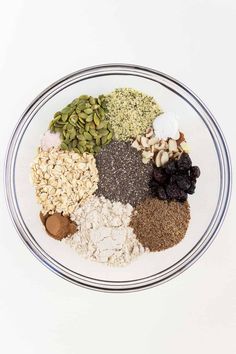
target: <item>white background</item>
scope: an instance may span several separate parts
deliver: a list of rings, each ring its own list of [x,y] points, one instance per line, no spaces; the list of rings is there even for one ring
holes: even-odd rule
[[[172,75],[194,90],[209,107],[222,127],[231,151],[234,164],[236,147],[235,140],[235,105],[236,54],[235,47],[236,21],[236,0],[187,0],[167,1],[147,0],[143,1],[115,0],[40,1],[26,0],[5,1],[0,0],[0,32],[1,150],[1,172],[7,142],[20,114],[38,93],[58,78],[83,67],[102,63],[115,62],[134,63],[151,67]],[[137,293],[116,295],[93,292],[74,286],[51,273],[37,261],[25,247],[12,226],[3,198],[1,185],[0,297],[0,352],[6,354],[22,354],[127,353],[195,354],[203,353],[236,353],[235,333],[236,329],[236,224],[234,195],[225,223],[211,247],[197,263],[181,275],[162,286]]]

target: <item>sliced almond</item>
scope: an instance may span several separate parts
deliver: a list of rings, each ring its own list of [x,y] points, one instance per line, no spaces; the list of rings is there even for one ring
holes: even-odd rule
[[[163,140],[159,140],[161,141],[156,145],[158,145],[157,148],[157,150],[162,150],[166,149],[167,145],[166,141],[162,139]]]
[[[146,133],[146,137],[149,138],[153,136],[153,131],[154,133],[153,128],[149,127],[148,129],[147,127]]]
[[[155,149],[155,145],[151,145],[153,146],[150,146],[150,150],[154,155],[154,153],[156,150]]]
[[[138,141],[136,140],[134,140],[131,146],[139,151],[141,150],[141,147]]]
[[[168,144],[168,148],[170,152],[177,152],[178,150],[177,146],[177,142],[175,140],[171,139],[169,139]]]
[[[162,150],[158,152],[155,159],[155,163],[157,167],[160,167],[161,165],[161,158],[163,151]]]
[[[189,153],[190,151],[190,149],[187,143],[183,141],[184,142],[181,142],[180,146],[183,150],[184,152]]]
[[[167,152],[165,151],[163,151],[161,157],[161,164],[162,166],[169,161],[169,157]]]
[[[174,159],[179,159],[182,153],[178,151],[179,152],[176,152],[173,156]]]
[[[143,163],[145,164],[149,163],[150,159],[146,158],[143,157],[142,160]]]
[[[153,156],[154,155],[153,152],[149,151],[144,151],[143,150],[142,155],[144,158],[149,158],[150,160]]]
[[[149,139],[148,143],[150,147],[151,146],[157,144],[159,141],[160,140],[156,137],[152,137],[153,138]]]
[[[148,148],[149,147],[148,140],[146,137],[142,136],[141,139],[141,144],[144,148]]]

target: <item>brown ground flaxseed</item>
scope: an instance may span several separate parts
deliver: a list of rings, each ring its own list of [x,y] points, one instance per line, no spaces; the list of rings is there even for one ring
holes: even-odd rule
[[[163,201],[156,198],[148,198],[141,202],[134,210],[131,220],[130,225],[133,229],[138,239],[143,246],[149,248],[150,251],[160,251],[172,247],[181,241],[184,237],[187,230],[190,218],[190,208],[187,201],[183,203],[172,201]]]

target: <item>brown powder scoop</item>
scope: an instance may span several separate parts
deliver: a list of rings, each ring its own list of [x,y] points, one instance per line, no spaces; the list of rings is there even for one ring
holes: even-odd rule
[[[45,227],[48,234],[52,237],[58,240],[61,240],[69,235],[71,235],[75,233],[77,228],[76,229],[76,225],[72,222],[68,216],[64,216],[59,213],[55,213],[51,215],[48,214],[44,215],[40,212],[40,218]]]

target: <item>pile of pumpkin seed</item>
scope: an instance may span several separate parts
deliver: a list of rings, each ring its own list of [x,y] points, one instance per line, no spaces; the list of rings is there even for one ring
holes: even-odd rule
[[[61,149],[70,151],[73,150],[78,153],[82,153],[86,152],[96,154],[99,152],[102,146],[109,144],[113,136],[113,131],[110,123],[106,118],[107,109],[106,106],[105,97],[102,95],[96,98],[88,95],[82,95],[74,100],[60,111],[56,112],[53,119],[50,123],[49,128],[51,132],[59,132],[61,137]]]

